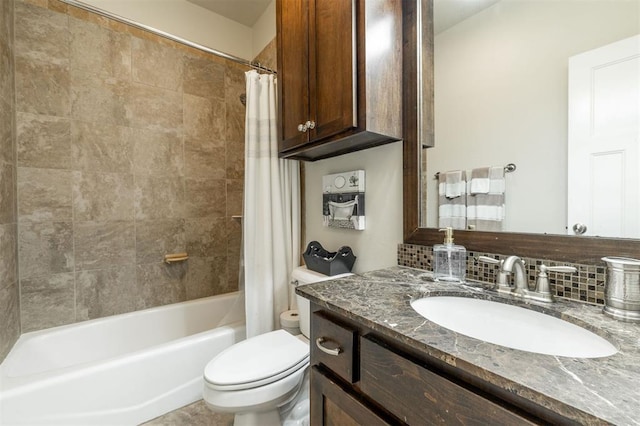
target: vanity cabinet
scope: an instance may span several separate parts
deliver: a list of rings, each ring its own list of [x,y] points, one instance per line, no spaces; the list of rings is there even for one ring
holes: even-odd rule
[[[398,140],[402,137],[402,107],[401,103],[402,85],[402,3],[395,0],[277,0],[278,89],[279,122],[279,152],[281,157],[313,161]]]
[[[424,353],[417,352],[354,321],[312,303],[311,346],[311,425],[388,424],[407,424],[411,425],[442,424],[452,425],[491,424],[525,425],[570,423],[564,418],[541,407],[528,405],[513,395],[506,394],[479,380],[471,378],[451,366]]]

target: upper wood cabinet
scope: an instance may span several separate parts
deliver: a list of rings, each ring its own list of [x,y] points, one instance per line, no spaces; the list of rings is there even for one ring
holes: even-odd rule
[[[402,2],[393,0],[277,0],[278,81],[280,122],[279,137],[280,157],[314,161],[398,140],[402,137]]]

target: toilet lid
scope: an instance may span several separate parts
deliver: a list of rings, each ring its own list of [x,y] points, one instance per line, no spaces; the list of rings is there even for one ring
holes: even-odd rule
[[[204,374],[205,380],[214,388],[232,390],[244,389],[266,385],[290,374],[307,365],[309,361],[309,345],[286,331],[278,330],[247,339],[224,350],[207,364]]]

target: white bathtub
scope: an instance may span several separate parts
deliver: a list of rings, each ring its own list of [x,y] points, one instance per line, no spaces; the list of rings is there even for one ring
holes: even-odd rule
[[[245,338],[243,293],[237,292],[207,298],[28,333],[21,336],[0,367],[0,425],[30,424],[63,425],[135,425],[200,399],[203,386],[202,376],[206,363],[222,350]]]

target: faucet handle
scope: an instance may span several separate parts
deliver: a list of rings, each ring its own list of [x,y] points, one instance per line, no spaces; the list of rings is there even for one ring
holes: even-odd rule
[[[547,272],[573,273],[577,273],[577,268],[570,266],[547,266],[542,263],[539,267],[539,270],[536,281],[536,285],[535,292],[529,296],[536,300],[551,302],[553,301],[553,297],[551,293]]]
[[[478,256],[476,259],[477,261],[490,264],[494,264],[502,266],[504,260],[499,260],[486,256]]]
[[[551,272],[571,273],[575,273],[577,272],[577,268],[570,266],[547,266],[543,264],[539,265],[540,273]]]

